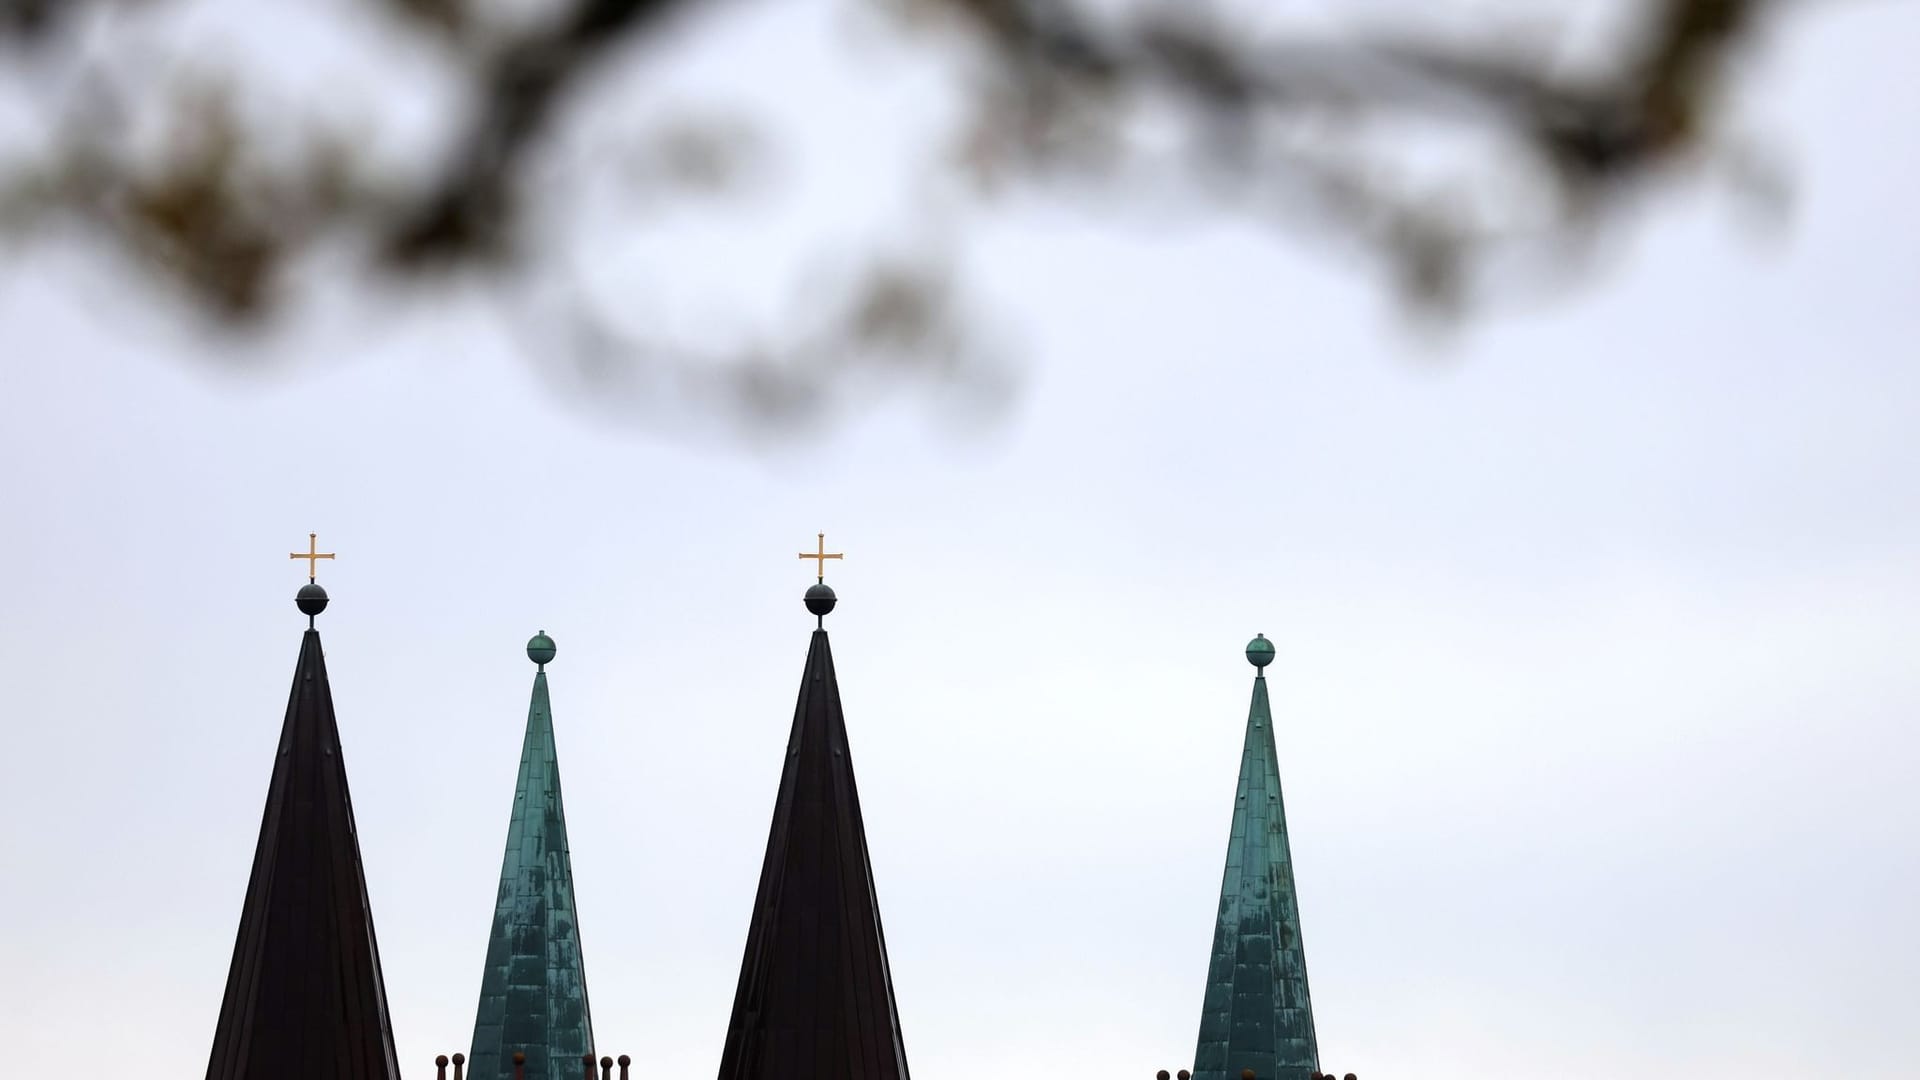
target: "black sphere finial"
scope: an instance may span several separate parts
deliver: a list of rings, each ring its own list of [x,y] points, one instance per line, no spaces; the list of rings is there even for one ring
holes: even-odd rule
[[[823,625],[824,616],[832,611],[837,603],[837,597],[833,589],[823,583],[817,583],[806,590],[805,603],[808,610],[820,618]]]
[[[329,599],[326,590],[314,583],[301,586],[296,595],[296,603],[300,611],[312,618],[326,609]]]

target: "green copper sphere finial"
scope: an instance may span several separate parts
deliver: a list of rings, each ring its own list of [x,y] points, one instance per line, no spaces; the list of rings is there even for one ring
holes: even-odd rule
[[[1264,634],[1258,634],[1255,639],[1249,642],[1245,650],[1246,659],[1257,668],[1262,669],[1273,661],[1275,654],[1275,649],[1272,643],[1264,637]]]
[[[526,651],[529,659],[541,668],[553,661],[557,651],[555,642],[542,630],[527,642]]]

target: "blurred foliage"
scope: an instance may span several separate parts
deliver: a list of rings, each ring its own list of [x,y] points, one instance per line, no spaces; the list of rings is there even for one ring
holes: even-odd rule
[[[1045,0],[847,0],[880,12],[903,46],[956,71],[968,108],[949,167],[983,200],[1016,181],[1112,186],[1123,195],[1142,174],[1215,205],[1356,244],[1388,267],[1410,309],[1451,317],[1500,284],[1498,270],[1530,256],[1564,263],[1566,244],[1613,220],[1625,198],[1715,150],[1745,165],[1756,159],[1715,139],[1743,46],[1785,5],[1757,0],[1622,0],[1624,28],[1598,63],[1570,64],[1554,44],[1489,21],[1464,34],[1294,34],[1250,29],[1245,17],[1199,3],[1070,3]],[[372,288],[466,268],[520,287],[543,202],[566,202],[573,194],[530,181],[554,128],[608,58],[656,56],[678,24],[756,0],[561,0],[508,12],[500,0],[336,0],[339,18],[374,17],[388,34],[416,39],[452,64],[462,96],[430,167],[407,177],[371,166],[352,137],[305,115],[253,115],[257,100],[212,64],[192,86],[83,47],[84,25],[102,19],[163,19],[186,0],[0,0],[0,53],[22,68],[22,85],[75,88],[27,103],[46,118],[47,139],[0,155],[0,229],[28,238],[76,223],[225,326],[270,326],[311,284],[293,269],[319,251],[344,252]],[[663,379],[632,371],[662,367],[762,419],[809,418],[830,409],[819,368],[848,369],[854,356],[953,375],[976,356],[951,265],[933,251],[874,255],[846,298],[805,330],[703,351],[619,329],[584,301],[565,305],[568,333],[542,333],[538,349],[567,351],[564,362],[598,380],[624,368],[655,394]],[[745,144],[723,129],[688,126],[666,133],[654,149],[654,171],[690,187],[721,185]],[[1406,146],[1466,146],[1465,165],[1435,172],[1407,165]],[[157,141],[133,113],[159,99],[164,133]],[[1174,134],[1157,142],[1139,137],[1146,117]]]

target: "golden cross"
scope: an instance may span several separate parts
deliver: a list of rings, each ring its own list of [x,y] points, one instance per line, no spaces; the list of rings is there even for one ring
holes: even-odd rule
[[[332,560],[336,557],[333,553],[317,553],[317,533],[310,533],[310,544],[308,553],[290,553],[289,559],[306,559],[309,563],[309,582],[314,582],[318,559]]]
[[[798,557],[802,559],[812,559],[816,561],[817,575],[820,582],[824,583],[824,561],[830,559],[844,559],[844,553],[826,553],[824,549],[824,533],[818,533],[817,553],[800,553]]]

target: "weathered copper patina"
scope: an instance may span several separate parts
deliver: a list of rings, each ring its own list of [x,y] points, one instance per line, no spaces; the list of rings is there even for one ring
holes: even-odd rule
[[[527,656],[537,664],[471,1047],[471,1080],[502,1080],[514,1074],[510,1060],[515,1051],[525,1052],[525,1080],[574,1080],[582,1075],[582,1060],[591,1061],[594,1044],[545,664],[553,660],[558,650],[544,630],[527,643]]]
[[[1193,1073],[1195,1080],[1230,1080],[1250,1074],[1258,1080],[1310,1080],[1320,1075],[1301,931],[1301,925],[1264,668],[1275,658],[1273,645],[1260,634],[1246,648],[1247,659],[1259,669],[1252,694]]]

